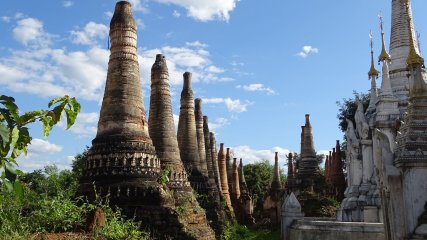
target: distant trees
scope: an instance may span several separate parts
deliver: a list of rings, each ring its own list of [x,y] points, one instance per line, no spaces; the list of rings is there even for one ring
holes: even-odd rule
[[[254,201],[254,212],[255,216],[259,216],[261,213],[263,205],[263,200],[264,196],[268,190],[272,181],[274,173],[274,166],[270,164],[269,160],[264,160],[252,164],[248,164],[244,166],[244,170],[245,178],[247,185]],[[286,182],[286,177],[283,173],[282,168],[280,172],[282,185]]]

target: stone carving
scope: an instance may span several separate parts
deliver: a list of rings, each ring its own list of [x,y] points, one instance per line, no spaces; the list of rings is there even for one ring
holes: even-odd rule
[[[356,111],[355,116],[356,127],[359,138],[363,139],[367,139],[369,136],[369,126],[365,117],[364,112],[363,105],[361,101],[357,98],[356,101],[358,107]]]

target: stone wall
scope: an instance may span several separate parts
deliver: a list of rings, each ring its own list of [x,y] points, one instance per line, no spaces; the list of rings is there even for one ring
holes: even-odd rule
[[[322,221],[322,219],[316,219],[305,218],[305,219],[296,221],[289,230],[290,234],[288,239],[297,240],[385,240],[384,231],[383,223],[370,223],[350,222]]]

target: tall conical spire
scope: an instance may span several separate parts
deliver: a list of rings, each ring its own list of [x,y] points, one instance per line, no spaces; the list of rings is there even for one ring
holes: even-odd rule
[[[233,158],[233,169],[232,173],[233,189],[232,194],[233,192],[233,198],[236,202],[240,197],[240,184],[238,170],[237,158]]]
[[[201,170],[197,139],[196,126],[194,111],[194,97],[193,92],[191,88],[191,79],[192,75],[189,71],[183,74],[184,81],[183,88],[181,95],[181,103],[177,137],[180,151],[180,155],[184,165],[188,172],[195,176],[197,175],[201,175]]]
[[[271,185],[271,191],[276,192],[276,193],[280,192],[282,187],[281,186],[280,176],[279,161],[278,152],[275,152],[275,162],[273,171],[273,179]]]
[[[224,143],[222,143],[221,142],[220,147],[218,154],[218,161],[220,176],[222,192],[223,195],[227,205],[230,210],[232,209],[230,196],[228,186],[228,182],[226,164],[226,155],[224,147]]]
[[[370,69],[368,73],[369,79],[372,79],[372,77],[378,77],[378,73],[380,73],[376,70],[374,62],[374,56],[373,35],[372,30],[369,35],[370,37],[371,56],[371,64]]]
[[[186,172],[184,168],[180,157],[180,153],[176,136],[175,126],[173,120],[171,97],[170,91],[168,70],[165,57],[161,54],[156,54],[156,60],[151,69],[151,90],[150,103],[149,126],[150,124],[149,132],[156,150],[157,154],[161,161],[162,167],[170,169],[170,179],[168,185],[173,188],[189,187],[189,183],[187,180]]]
[[[293,170],[293,155],[294,154],[290,153],[288,155],[288,176],[286,177],[291,178],[293,178],[294,173]]]
[[[242,158],[240,158],[239,171],[239,175],[240,187],[243,193],[244,189],[243,191],[243,184],[247,189],[246,182],[244,174],[244,167],[243,163]],[[245,191],[247,190],[246,188]]]
[[[98,123],[97,134],[88,153],[88,158],[85,164],[81,181],[81,192],[91,198],[95,198],[94,184],[98,195],[108,196],[111,204],[122,207],[126,215],[127,211],[130,204],[133,208],[143,208],[148,205],[155,207],[151,204],[147,204],[146,198],[160,199],[157,180],[160,170],[160,162],[156,155],[155,150],[148,132],[148,126],[144,109],[137,53],[137,26],[133,17],[131,3],[122,1],[116,3],[114,15],[111,20],[109,36],[111,44],[109,62],[105,90]]]
[[[305,118],[305,124],[302,128],[302,141],[301,139],[302,146],[301,155],[300,153],[301,159],[299,164],[298,175],[305,180],[309,180],[309,178],[313,177],[319,173],[319,169],[316,157],[316,152],[315,152],[313,136],[312,131],[312,127],[310,121],[310,115],[306,113]]]
[[[417,65],[423,66],[424,64],[424,60],[421,56],[419,51],[417,41],[416,43],[415,33],[413,27],[412,14],[410,8],[410,0],[406,0],[405,5],[407,13],[407,23],[409,35],[409,44],[410,48],[408,57],[406,62],[408,66],[412,66]]]
[[[370,99],[369,105],[367,109],[367,113],[371,115],[374,111],[375,112],[377,100],[378,92],[377,94],[376,80],[378,77],[379,72],[376,69],[374,65],[374,57],[373,38],[373,34],[371,30],[370,35],[371,57],[371,65],[370,69],[368,73],[369,79],[371,80]]]
[[[210,132],[210,139],[211,149],[210,147],[212,158],[212,164],[214,173],[215,183],[217,187],[220,194],[222,195],[222,190],[220,186],[220,178],[219,171],[218,160],[215,135],[213,132]]]
[[[208,118],[207,116],[203,116],[203,128],[205,144],[206,158],[206,162],[208,173],[209,180],[214,182],[214,172],[212,160],[212,155],[210,138],[210,134],[208,122]]]
[[[382,44],[382,49],[378,59],[378,62],[391,61],[391,57],[389,53],[387,51],[385,41],[385,37],[384,28],[383,19],[382,15],[379,15],[378,17],[380,21],[381,36]]]
[[[208,177],[208,173],[206,159],[205,139],[204,135],[203,122],[202,103],[202,99],[196,97],[195,102],[195,112],[196,130],[198,145],[199,156],[201,169],[202,173],[205,177]]]

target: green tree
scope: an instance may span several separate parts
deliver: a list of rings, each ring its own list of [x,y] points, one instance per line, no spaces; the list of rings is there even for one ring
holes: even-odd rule
[[[336,103],[339,108],[338,112],[337,117],[339,120],[339,127],[342,132],[345,132],[347,128],[347,124],[346,119],[349,119],[353,121],[354,124],[355,120],[354,117],[357,109],[357,105],[356,100],[357,98],[361,100],[362,103],[365,110],[366,110],[369,104],[370,96],[369,94],[361,93],[354,91],[353,93],[354,97],[346,99],[347,98],[343,98],[342,101],[337,101]]]
[[[21,114],[14,98],[2,94],[0,97],[0,172],[2,172],[0,179],[1,184],[6,186],[9,191],[14,190],[17,196],[22,198],[23,192],[23,187],[19,180],[19,176],[24,176],[23,172],[17,169],[17,159],[22,153],[27,154],[27,147],[30,143],[32,139],[29,132],[27,125],[37,121],[43,123],[43,134],[46,138],[52,129],[61,119],[65,112],[67,123],[67,129],[73,125],[81,107],[74,97],[65,96],[52,99],[48,104],[48,110],[38,110],[27,112]]]
[[[274,166],[270,164],[268,160],[263,160],[256,163],[244,165],[244,169],[245,179],[255,204],[254,209],[255,216],[259,216],[262,210],[263,200],[265,195],[269,189],[274,173]],[[280,174],[282,185],[286,181],[286,177],[283,173],[281,168]]]

